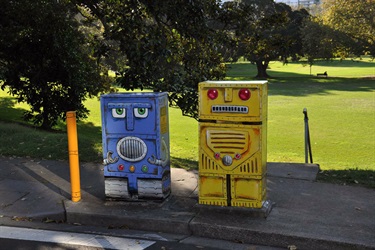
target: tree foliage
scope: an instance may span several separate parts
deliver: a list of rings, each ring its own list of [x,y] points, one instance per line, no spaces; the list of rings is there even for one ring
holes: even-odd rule
[[[325,0],[325,11],[322,19],[308,19],[309,15],[305,9],[293,10],[288,5],[270,0],[238,0],[221,4],[219,0],[165,0],[161,1],[143,0],[64,0],[57,1],[33,0],[18,0],[14,1],[0,0],[0,76],[4,81],[0,83],[2,88],[8,87],[11,94],[17,96],[18,100],[27,102],[33,108],[25,116],[47,128],[53,126],[59,118],[63,118],[66,110],[78,110],[78,117],[84,117],[88,111],[83,105],[83,101],[87,98],[109,89],[106,73],[107,67],[117,72],[116,84],[128,90],[143,89],[169,92],[170,104],[180,108],[185,115],[197,118],[197,86],[200,81],[224,79],[226,70],[224,60],[235,61],[241,56],[256,64],[258,71],[257,77],[263,78],[268,77],[267,70],[270,60],[280,60],[286,63],[290,60],[297,60],[304,54],[308,56],[310,62],[319,57],[328,58],[340,54],[368,52],[374,54],[374,3],[370,0],[359,1]]]
[[[302,45],[300,37],[300,28],[303,24],[303,20],[309,15],[307,11],[303,10],[292,10],[291,7],[283,3],[276,3],[272,0],[243,0],[223,6],[230,6],[231,10],[237,17],[232,19],[233,23],[230,27],[234,30],[239,46],[239,54],[244,56],[248,60],[256,64],[258,71],[257,77],[264,78],[268,78],[267,69],[270,61],[275,60],[280,60],[287,63],[289,58],[296,60],[302,52]]]
[[[346,48],[349,48],[351,53],[358,55],[369,54],[375,57],[375,1],[371,0],[323,0],[323,11],[322,15],[323,23],[335,30],[343,33],[350,37],[349,43],[346,44]]]
[[[348,54],[347,45],[352,42],[351,38],[345,34],[339,31],[333,29],[327,25],[323,24],[322,19],[315,17],[311,17],[310,19],[306,19],[302,28],[302,33],[301,38],[303,46],[303,54],[307,59],[308,63],[311,67],[316,59],[324,59],[328,60],[334,57],[339,56],[343,57],[343,55]]]
[[[139,89],[151,89],[155,91],[168,91],[171,105],[179,107],[185,115],[197,118],[197,86],[200,81],[211,79],[222,79],[225,75],[225,65],[217,47],[219,34],[210,24],[217,14],[219,7],[218,3],[214,0],[193,1],[177,0],[152,1],[146,0],[104,1],[90,1],[81,2],[84,6],[90,10],[92,15],[100,19],[104,27],[104,37],[109,40],[118,42],[118,47],[124,58],[118,72],[120,76],[117,80],[118,84],[128,90]]]
[[[351,55],[359,56],[367,53],[374,55],[374,17],[375,19],[374,4],[370,1],[358,1],[324,0],[322,8],[323,12],[319,15],[306,20],[302,29],[303,51],[311,67],[316,59],[329,59],[335,57],[345,58]]]
[[[59,118],[64,118],[66,111],[76,110],[78,118],[87,116],[88,110],[82,103],[86,98],[97,94],[105,89],[105,80],[101,75],[101,69],[93,56],[93,48],[87,39],[78,29],[78,23],[74,17],[76,13],[75,6],[70,5],[69,1],[20,0],[14,1],[8,1],[2,0],[0,11],[0,70],[3,81],[0,86],[4,90],[6,86],[11,95],[15,95],[19,102],[25,102],[31,106],[31,110],[25,113],[25,118],[30,119],[42,127],[48,129],[55,125]]]

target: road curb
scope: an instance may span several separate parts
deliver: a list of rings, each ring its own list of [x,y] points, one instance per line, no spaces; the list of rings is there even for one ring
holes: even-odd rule
[[[67,220],[68,223],[77,224],[108,227],[113,228],[121,228],[169,233],[191,235],[192,233],[189,227],[189,223],[192,219],[195,213],[187,212],[171,211],[155,207],[144,207],[141,209],[137,206],[128,206],[114,205],[96,204],[84,202],[75,203],[71,201],[65,201]]]
[[[160,206],[155,205],[149,206],[139,205],[120,205],[65,201],[67,222],[73,224],[137,230],[151,231],[163,233],[169,233],[201,237],[216,239],[249,244],[264,245],[278,247],[289,247],[294,246],[298,249],[344,249],[373,249],[374,246],[347,241],[344,237],[335,239],[328,236],[324,238],[320,237],[311,237],[297,232],[293,234],[287,232],[281,233],[283,230],[271,227],[266,231],[264,230],[267,219],[258,217],[246,218],[252,222],[244,226],[243,225],[234,226],[227,222],[228,220],[233,221],[233,217],[229,216],[226,218],[210,209],[199,208],[198,211],[192,212],[172,211],[164,208],[170,206],[169,201]],[[218,214],[221,220],[216,219]],[[237,216],[244,216],[243,212],[242,214]]]

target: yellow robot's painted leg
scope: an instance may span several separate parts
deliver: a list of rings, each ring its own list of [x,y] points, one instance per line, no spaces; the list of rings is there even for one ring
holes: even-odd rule
[[[230,179],[231,185],[231,206],[240,207],[262,208],[264,202],[266,197],[266,180],[264,176],[253,176],[231,175]]]
[[[199,204],[209,205],[224,206],[228,206],[229,204],[228,200],[227,179],[227,175],[207,174],[199,174]]]

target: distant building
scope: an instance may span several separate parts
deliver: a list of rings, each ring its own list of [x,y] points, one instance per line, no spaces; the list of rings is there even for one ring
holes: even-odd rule
[[[309,13],[314,15],[315,14],[320,12],[321,10],[321,6],[322,0],[273,0],[277,3],[284,3],[292,7],[292,9],[299,9],[303,8],[309,11]],[[234,1],[232,2],[240,2],[243,0],[221,0],[222,3]]]
[[[309,9],[320,4],[321,2],[321,0],[275,0],[275,2],[282,2],[289,5],[294,8],[302,8]]]

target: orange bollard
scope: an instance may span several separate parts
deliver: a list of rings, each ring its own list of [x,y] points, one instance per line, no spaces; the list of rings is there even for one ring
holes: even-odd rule
[[[68,139],[69,162],[70,164],[70,173],[72,202],[77,202],[81,200],[80,179],[79,165],[78,148],[77,126],[76,125],[76,111],[68,111],[66,114],[67,131]]]

